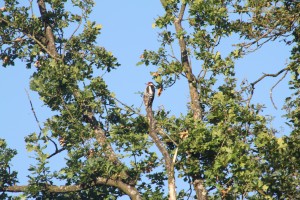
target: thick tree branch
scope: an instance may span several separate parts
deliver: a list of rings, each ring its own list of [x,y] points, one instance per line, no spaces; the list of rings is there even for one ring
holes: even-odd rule
[[[55,39],[53,34],[52,29],[50,25],[48,20],[46,18],[47,13],[46,6],[44,0],[38,0],[38,5],[42,19],[44,24],[45,32],[45,36],[47,40],[47,49],[52,53],[50,54],[54,56],[52,57],[58,58],[59,56],[59,55],[56,49],[55,43]]]
[[[141,200],[141,197],[137,189],[119,180],[109,179],[101,177],[98,177],[94,183],[93,182],[92,186],[99,185],[106,185],[116,187],[122,191],[126,194],[133,200]],[[48,185],[47,188],[48,192],[53,193],[60,193],[77,192],[85,189],[80,185],[76,185],[60,186]],[[19,186],[15,185],[13,186],[9,186],[4,189],[7,192],[25,192],[29,186]]]
[[[43,50],[49,54],[49,56],[56,60],[62,60],[57,56],[55,55],[57,54],[53,54],[40,40],[36,38],[33,34],[29,33],[30,31],[23,29],[21,29],[15,26],[10,22],[4,19],[1,19],[1,21],[3,21],[8,24],[12,27],[21,32],[29,38],[31,39],[40,46]],[[44,36],[40,36],[38,37],[42,39],[43,40],[47,40]]]
[[[107,138],[105,132],[100,126],[99,122],[97,120],[94,116],[92,112],[88,112],[88,115],[85,115],[86,121],[87,123],[91,124],[92,127],[94,131],[96,139],[103,149],[105,154],[105,157],[111,162],[117,165],[123,165],[121,161],[119,159],[117,155],[111,145],[109,141],[107,141]],[[123,180],[128,179],[129,175],[125,172],[121,174],[120,175]]]
[[[192,71],[192,68],[189,61],[187,47],[184,36],[181,34],[185,31],[184,30],[181,24],[186,7],[186,3],[182,3],[180,11],[178,18],[175,19],[174,23],[176,32],[179,37],[179,43],[181,54],[181,61],[185,75],[188,81],[191,101],[191,109],[193,112],[193,116],[195,120],[195,121],[200,120],[202,120],[202,110],[200,104],[200,100],[199,93],[197,89],[197,80]],[[196,192],[198,200],[206,200],[207,198],[207,192],[204,186],[204,182],[203,181],[200,177],[200,175],[192,174],[194,188]]]
[[[105,133],[105,132],[101,126],[101,125],[95,117],[93,112],[87,107],[84,106],[86,105],[81,105],[81,107],[84,107],[84,114],[84,120],[85,122],[90,124],[94,132],[96,140],[100,144],[104,151],[106,158],[111,162],[115,164],[122,165],[122,164],[111,145],[109,141],[107,141],[107,137]],[[80,99],[79,96],[80,96],[77,90],[74,90],[73,94],[75,98],[76,99]],[[125,177],[121,177],[124,178],[128,178],[128,176],[126,173]],[[65,109],[67,109],[67,106],[64,105]],[[63,102],[64,102],[63,98],[62,101]],[[79,100],[79,104],[81,104],[80,102]]]
[[[186,7],[186,3],[183,3],[180,10],[179,17],[174,20],[175,29],[177,34],[179,37],[179,43],[181,54],[181,65],[182,63],[184,73],[188,81],[191,100],[191,108],[194,114],[194,118],[198,119],[202,119],[202,111],[200,105],[199,98],[199,94],[197,90],[197,80],[192,71],[192,69],[188,58],[188,54],[187,47],[183,33],[183,29],[181,24],[182,20]]]
[[[156,124],[153,116],[152,107],[150,106],[148,107],[146,107],[147,117],[149,124],[149,136],[150,136],[157,147],[162,154],[165,162],[165,167],[167,172],[168,180],[169,196],[169,200],[176,200],[176,189],[174,173],[174,166],[171,158],[166,148],[163,143],[159,138],[156,132]]]
[[[92,112],[89,112],[88,114],[84,116],[86,118],[86,122],[90,124],[91,124],[95,134],[95,137],[99,144],[104,148],[105,152],[106,155],[109,160],[114,163],[120,163],[120,162],[113,149],[109,142],[107,140],[107,136],[106,138],[105,132],[100,126],[98,121],[97,120],[94,116]]]

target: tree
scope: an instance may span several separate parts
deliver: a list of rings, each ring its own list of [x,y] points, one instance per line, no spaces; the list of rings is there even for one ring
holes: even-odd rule
[[[147,107],[145,116],[136,108],[123,103],[108,89],[104,80],[97,75],[97,71],[109,72],[116,69],[120,65],[112,54],[103,47],[97,46],[96,41],[102,26],[87,20],[94,4],[91,0],[82,1],[38,0],[36,5],[31,0],[28,6],[22,5],[16,0],[5,0],[5,5],[0,12],[0,29],[1,57],[4,68],[13,65],[16,58],[26,63],[26,68],[37,67],[30,82],[31,89],[37,92],[44,103],[54,112],[53,116],[46,120],[38,133],[33,133],[26,137],[27,150],[35,153],[36,163],[30,167],[29,183],[25,186],[17,185],[17,172],[10,170],[10,162],[16,151],[9,148],[4,140],[0,141],[1,160],[0,165],[2,198],[6,197],[12,192],[22,192],[26,197],[60,199],[84,199],[88,198],[111,199],[126,195],[133,199],[184,199],[190,196],[190,190],[176,191],[176,180],[187,182],[197,199],[295,199],[299,197],[299,131],[299,32],[299,5],[296,1],[270,0],[229,1],[225,0],[161,0],[165,13],[156,19],[154,25],[161,30],[159,37],[162,46],[157,50],[145,50],[142,55],[140,64],[150,65],[154,70],[151,74],[160,92],[174,85],[178,79],[183,79],[187,82],[190,96],[186,115],[172,116],[171,112],[163,109],[157,110]],[[287,45],[293,45],[290,61],[287,66],[274,74],[264,74],[254,82],[238,85],[238,78],[235,74],[235,61],[277,39],[283,39]],[[256,86],[266,77],[281,77],[271,90],[289,73],[292,75],[289,86],[293,95],[286,98],[285,109],[291,132],[285,136],[277,138],[268,118],[262,114],[263,105],[250,103]],[[58,171],[52,171],[49,164],[54,156],[63,156],[62,152],[67,152],[65,165]],[[219,47],[221,43],[229,40],[234,46],[231,52],[221,53]],[[67,2],[80,9],[81,14],[64,9]],[[56,185],[56,180],[65,181],[63,186]],[[39,13],[33,13],[33,6],[38,7]],[[71,27],[76,27],[68,36]],[[240,37],[233,41],[231,37]],[[168,186],[168,193],[163,190]],[[79,29],[83,23],[85,28]]]

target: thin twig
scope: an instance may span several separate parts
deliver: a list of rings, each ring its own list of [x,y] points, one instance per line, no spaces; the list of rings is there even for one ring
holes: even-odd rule
[[[40,139],[42,133],[42,129],[40,125],[40,123],[37,117],[36,113],[34,109],[33,104],[30,97],[29,93],[25,88],[25,91],[27,95],[28,99],[30,103],[31,109],[34,115],[36,121],[38,125],[40,132],[38,138]],[[46,138],[52,142],[55,147],[56,151],[58,150],[57,145],[49,136],[46,136]]]
[[[42,129],[40,125],[40,123],[38,119],[32,103],[30,96],[27,90],[26,89],[25,87],[25,91],[27,95],[31,108],[31,109],[33,113],[38,126],[40,130],[39,138],[40,138]]]
[[[275,85],[273,85],[273,86],[270,90],[270,98],[273,105],[276,110],[277,110],[277,108],[273,100],[272,94],[273,90],[286,76],[288,72],[287,70],[284,75],[277,81]]]
[[[166,133],[160,128],[156,130],[158,131],[157,132],[162,136],[164,135],[168,137],[173,143],[174,144],[177,146],[179,145]]]
[[[136,114],[140,116],[145,117],[145,116],[140,113],[129,106],[119,100],[115,97],[114,97],[110,96],[122,105],[130,110]]]
[[[81,15],[80,22],[79,21],[78,25],[73,32],[66,43],[64,44],[62,56],[62,60],[64,60],[65,53],[66,47],[68,43],[72,38],[76,32],[77,32],[80,27],[82,23],[82,17]]]

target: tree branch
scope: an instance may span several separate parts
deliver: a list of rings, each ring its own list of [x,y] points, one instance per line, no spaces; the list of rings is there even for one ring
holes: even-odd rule
[[[181,65],[182,63],[184,73],[188,81],[191,100],[191,108],[194,114],[194,118],[197,119],[202,119],[202,110],[200,106],[200,103],[199,94],[197,90],[197,80],[192,71],[192,69],[188,58],[188,54],[187,47],[184,36],[180,34],[184,33],[183,32],[183,29],[181,24],[182,20],[186,7],[186,3],[183,3],[180,9],[179,17],[175,19],[174,22],[176,33],[177,34],[181,36],[178,38],[181,54]]]
[[[50,56],[51,54],[54,58],[58,58],[59,56],[59,55],[56,49],[55,43],[55,39],[53,34],[52,29],[48,21],[45,17],[47,13],[46,6],[44,0],[38,0],[38,5],[42,19],[44,23],[45,32],[45,36],[47,40],[47,51],[48,49],[51,53]]]
[[[55,149],[57,150],[46,158],[49,159],[59,153],[65,150],[65,148],[62,148],[58,150],[59,149]]]
[[[66,47],[68,43],[73,37],[80,27],[82,23],[82,17],[81,15],[80,22],[79,21],[78,25],[73,32],[66,43],[64,44],[62,56],[62,60],[64,60],[65,55]]]
[[[39,130],[42,131],[42,128],[41,127],[35,111],[33,105],[29,94],[27,90],[25,88],[25,91],[27,95],[31,108],[32,111],[35,118],[37,124],[39,128]],[[39,137],[40,138],[41,133],[40,131]]]
[[[200,105],[200,98],[199,93],[197,89],[197,80],[192,71],[192,69],[191,65],[189,61],[186,40],[185,42],[185,38],[182,34],[184,30],[181,24],[186,7],[186,3],[182,3],[178,17],[179,18],[176,18],[174,22],[176,33],[181,37],[178,37],[181,54],[181,61],[183,68],[183,70],[188,81],[191,101],[191,109],[193,113],[193,117],[195,121],[202,120],[203,116],[202,109]],[[199,200],[206,200],[207,198],[207,192],[205,186],[204,188],[204,183],[199,174],[193,174],[192,176],[194,188],[196,192],[197,198]]]
[[[40,46],[43,50],[49,54],[49,56],[56,60],[61,61],[61,60],[58,55],[56,57],[54,53],[53,55],[52,52],[40,41],[34,36],[29,33],[28,34],[28,30],[24,30],[16,27],[10,22],[4,19],[0,19],[11,26],[16,29],[20,31],[24,34],[29,38],[31,39]]]
[[[282,69],[276,73],[274,74],[265,74],[258,79],[252,83],[251,84],[252,87],[254,87],[254,85],[255,85],[266,77],[276,77],[285,71],[289,69],[288,68],[287,66],[286,68]]]
[[[286,76],[288,72],[287,70],[284,75],[274,84],[270,90],[270,98],[273,105],[276,110],[277,110],[277,108],[273,100],[272,94],[273,90]]]
[[[174,166],[172,162],[172,160],[167,150],[162,141],[161,141],[156,133],[156,123],[153,116],[152,107],[150,106],[148,107],[146,107],[147,117],[149,124],[149,136],[150,136],[157,147],[162,154],[165,162],[165,166],[167,173],[168,180],[169,196],[169,200],[176,200],[176,189],[174,173]]]
[[[250,97],[245,101],[248,101],[247,106],[248,107],[252,98],[254,93],[255,85],[264,79],[264,78],[269,77],[276,77],[280,75],[282,73],[286,71],[286,74],[288,70],[289,72],[289,67],[287,67],[282,69],[281,70],[274,74],[263,74],[260,78],[255,81],[251,83],[250,84]],[[272,91],[274,89],[271,89],[271,93]],[[284,77],[282,79],[286,76],[284,74]],[[276,86],[278,83],[275,84],[275,85]],[[279,83],[281,81],[280,79]],[[271,99],[272,101],[272,98]]]
[[[101,177],[98,177],[94,183],[93,182],[92,186],[101,185],[106,185],[116,187],[122,191],[126,194],[133,200],[141,200],[141,197],[137,189],[119,180],[109,179]],[[48,192],[53,193],[61,193],[76,192],[86,189],[79,185],[74,185],[60,186],[48,185],[47,188]],[[29,186],[21,186],[15,185],[13,186],[9,186],[5,188],[4,187],[4,191],[9,192],[26,192]]]

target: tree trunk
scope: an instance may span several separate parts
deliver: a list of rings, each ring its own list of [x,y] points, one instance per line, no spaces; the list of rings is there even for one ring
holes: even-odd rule
[[[170,170],[170,173],[168,177],[168,182],[169,196],[169,200],[176,200],[176,186],[174,174],[174,167],[172,166],[173,169]]]
[[[179,40],[179,44],[181,52],[181,61],[185,75],[186,76],[188,81],[190,94],[191,102],[191,109],[193,113],[193,117],[195,121],[200,120],[202,120],[202,109],[200,105],[200,98],[199,93],[197,90],[197,80],[193,73],[192,74],[192,70],[188,57],[187,46],[183,35],[178,39]],[[207,191],[201,178],[199,178],[199,175],[192,175],[194,190],[196,191],[197,199],[200,200],[207,200]],[[186,3],[183,3],[181,7],[180,12],[178,16],[178,18],[176,18],[174,22],[176,33],[178,34],[183,32],[183,29],[181,24],[183,16],[185,11],[186,5]]]

